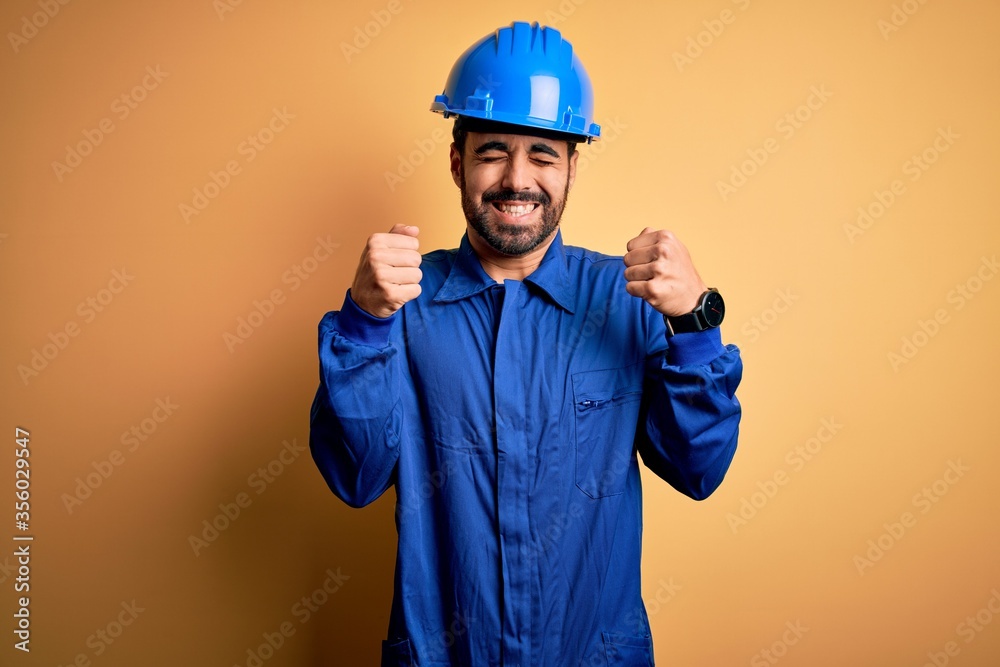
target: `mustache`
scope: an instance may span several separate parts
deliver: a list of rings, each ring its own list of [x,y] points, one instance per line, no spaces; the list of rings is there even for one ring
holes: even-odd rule
[[[511,190],[506,190],[502,191],[492,191],[483,193],[482,200],[485,205],[497,201],[514,201],[532,203],[536,203],[548,206],[551,202],[550,196],[543,192],[515,192]]]

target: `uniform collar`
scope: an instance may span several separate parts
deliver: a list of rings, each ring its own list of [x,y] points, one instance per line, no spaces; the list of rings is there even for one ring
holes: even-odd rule
[[[474,295],[497,283],[483,269],[478,257],[473,249],[466,233],[462,238],[455,261],[450,270],[447,278],[432,300],[437,303],[457,301]],[[538,288],[559,306],[570,313],[574,313],[574,289],[570,280],[565,251],[561,236],[561,230],[558,230],[555,237],[546,252],[540,264],[524,281]]]

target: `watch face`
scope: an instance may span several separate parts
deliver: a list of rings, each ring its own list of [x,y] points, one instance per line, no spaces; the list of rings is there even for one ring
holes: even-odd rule
[[[710,292],[705,296],[704,305],[702,311],[709,327],[716,327],[720,325],[724,318],[725,308],[723,299],[718,292]]]

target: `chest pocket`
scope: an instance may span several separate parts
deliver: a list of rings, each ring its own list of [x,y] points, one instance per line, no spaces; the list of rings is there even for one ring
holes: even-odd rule
[[[575,427],[575,481],[579,489],[592,498],[602,498],[623,493],[628,471],[632,463],[634,438],[637,426],[642,392],[642,370],[641,363],[624,368],[581,372],[572,375]]]

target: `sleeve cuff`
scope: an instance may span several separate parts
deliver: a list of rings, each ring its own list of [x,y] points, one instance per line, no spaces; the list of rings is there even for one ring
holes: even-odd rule
[[[353,342],[379,348],[388,346],[391,328],[396,319],[396,313],[386,318],[379,318],[371,315],[360,308],[353,300],[348,289],[344,303],[339,313],[334,327],[337,332]]]
[[[668,338],[668,346],[666,354],[667,364],[672,366],[701,365],[708,363],[727,351],[722,343],[720,328],[716,327],[702,331],[687,333],[680,333]]]

